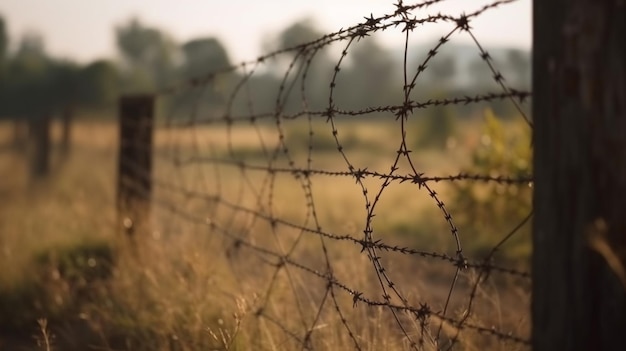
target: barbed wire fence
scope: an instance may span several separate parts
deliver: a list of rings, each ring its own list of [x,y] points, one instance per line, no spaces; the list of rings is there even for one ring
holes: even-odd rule
[[[438,13],[417,18],[417,13],[442,0],[435,0],[409,5],[399,0],[393,13],[378,17],[371,15],[362,22],[314,40],[176,84],[153,95],[157,102],[167,105],[166,112],[154,121],[133,119],[125,122],[136,130],[154,130],[154,141],[123,134],[120,142],[154,158],[153,164],[137,163],[137,155],[120,152],[120,165],[140,182],[129,183],[135,197],[149,200],[152,212],[153,229],[176,240],[176,233],[188,231],[215,239],[205,253],[226,263],[234,283],[215,283],[228,297],[239,294],[228,287],[256,291],[248,319],[283,337],[259,336],[255,349],[330,349],[338,347],[327,343],[341,339],[356,350],[387,348],[425,350],[481,349],[487,347],[505,349],[529,349],[530,345],[527,306],[517,297],[497,289],[504,279],[517,288],[530,285],[529,272],[497,262],[495,253],[530,221],[532,210],[481,258],[474,258],[463,249],[468,241],[438,185],[459,182],[475,182],[525,186],[532,182],[532,175],[458,173],[449,175],[433,175],[421,168],[408,139],[414,131],[408,123],[422,110],[441,106],[474,104],[505,100],[512,104],[531,129],[533,124],[522,108],[532,94],[509,86],[490,55],[472,31],[472,20],[515,1],[496,1],[461,17]],[[405,39],[401,94],[397,104],[344,110],[337,92],[341,84],[342,69],[349,64],[351,50],[368,36],[398,28]],[[429,64],[453,36],[469,36],[499,90],[468,96],[418,100],[414,91]],[[420,247],[399,245],[382,224],[384,215],[396,211],[419,218],[408,204],[416,201],[422,195],[447,226],[448,252],[425,243]],[[344,120],[356,122],[374,115],[395,131],[394,148],[363,157],[347,146],[350,126]],[[315,58],[331,46],[341,48],[333,70],[328,75],[326,108],[313,110],[307,85]],[[406,56],[411,38],[420,26],[439,22],[451,27],[413,71]],[[284,74],[268,110],[255,106],[253,78],[263,73],[269,63],[285,60]],[[226,90],[223,109],[202,107],[210,92],[219,88]],[[305,150],[296,150],[290,133],[292,124],[304,125]],[[319,153],[316,138],[331,135],[334,152]],[[386,343],[376,344],[377,328],[381,339],[384,328]],[[388,195],[393,187],[402,189],[400,194]],[[350,192],[350,200],[340,202],[344,192]],[[223,82],[237,76],[235,85]]]

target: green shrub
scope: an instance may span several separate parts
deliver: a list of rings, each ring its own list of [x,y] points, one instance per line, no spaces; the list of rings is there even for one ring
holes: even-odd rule
[[[83,304],[89,301],[93,294],[96,284],[111,277],[114,263],[114,255],[113,250],[107,243],[99,242],[79,242],[74,245],[48,249],[35,254],[32,260],[30,269],[24,271],[24,276],[17,281],[0,285],[0,329],[9,331],[22,332],[30,332],[39,318],[45,318],[53,322],[60,320],[71,320]]]
[[[509,232],[528,215],[532,206],[532,187],[528,184],[510,184],[492,181],[487,182],[466,181],[454,183],[454,200],[451,202],[456,221],[465,237],[466,248],[478,255],[485,255]],[[490,110],[486,110],[479,144],[471,151],[472,165],[465,169],[465,173],[516,178],[529,176],[532,172],[530,128],[520,123],[512,122],[503,123]],[[527,225],[521,232],[516,234],[501,250],[508,258],[527,258],[530,253],[529,226]]]
[[[93,282],[99,279],[105,279],[111,276],[114,259],[113,250],[109,244],[104,242],[81,242],[70,246],[61,247],[43,251],[36,254],[35,259],[36,263],[43,269],[56,269],[61,278],[70,281],[77,281],[82,280],[88,283]]]

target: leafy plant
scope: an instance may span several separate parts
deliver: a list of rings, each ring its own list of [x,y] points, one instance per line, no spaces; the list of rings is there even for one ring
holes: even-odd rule
[[[530,183],[509,183],[497,181],[489,181],[482,184],[474,182],[459,182],[454,184],[454,211],[459,227],[470,237],[468,241],[471,250],[478,254],[485,254],[529,214],[532,204],[532,188]],[[463,171],[472,174],[487,175],[493,177],[524,178],[532,174],[532,152],[529,127],[521,123],[511,122],[501,122],[490,109],[484,111],[484,120],[479,144],[471,151],[472,165]],[[530,252],[530,245],[525,233],[517,233],[502,250],[509,258],[525,258]],[[528,231],[528,226],[523,230]]]
[[[111,277],[114,263],[114,255],[112,249],[106,242],[79,242],[75,244],[63,247],[49,248],[34,255],[31,264],[31,271],[18,281],[8,284],[0,284],[0,327],[7,330],[16,331],[28,330],[28,326],[32,324],[43,315],[52,321],[67,319],[71,316],[93,297],[98,282],[102,282]]]

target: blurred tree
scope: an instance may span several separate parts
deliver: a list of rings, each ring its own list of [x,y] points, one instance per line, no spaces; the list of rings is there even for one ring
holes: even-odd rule
[[[8,84],[6,75],[7,71],[8,47],[9,43],[9,39],[4,18],[0,14],[0,118],[4,118],[8,116],[5,115],[5,106],[8,101],[7,96],[7,92]]]
[[[470,62],[468,69],[472,78],[471,83],[471,90],[465,94],[472,95],[488,91],[491,92],[503,92],[502,89],[495,79],[494,73],[486,61],[480,57]],[[520,89],[520,87],[515,84],[516,80],[517,72],[513,72],[504,55],[500,51],[497,56],[495,55],[489,59],[495,71],[501,74],[503,78],[502,82],[507,86]],[[508,119],[517,116],[518,111],[509,99],[498,99],[490,102],[490,106],[495,114],[504,119]]]
[[[21,38],[16,55],[16,56],[21,57],[25,56],[40,57],[46,57],[45,48],[43,36],[37,32],[28,32]]]
[[[79,66],[73,62],[62,60],[55,60],[46,54],[42,37],[36,33],[28,33],[21,40],[16,54],[8,61],[7,88],[10,99],[8,108],[12,111],[14,116],[23,117],[35,117],[44,114],[50,114],[60,110],[76,102],[78,94],[78,76]]]
[[[262,113],[273,112],[275,108],[276,95],[279,90],[281,81],[276,75],[270,72],[262,72],[262,73],[251,76],[248,81],[249,90],[247,88],[245,94],[238,94],[233,103],[233,113],[239,114]],[[253,102],[252,103],[253,110],[250,109],[249,101]]]
[[[31,32],[23,36],[19,44],[16,54],[9,60],[7,75],[7,93],[4,108],[8,116],[24,121],[28,121],[29,134],[32,147],[29,153],[31,175],[36,178],[44,177],[49,173],[50,149],[50,112],[56,96],[52,93],[53,89],[52,61],[46,55],[42,36],[37,33]]]
[[[73,112],[79,98],[79,66],[73,62],[65,61],[55,60],[51,62],[47,79],[49,80],[47,88],[49,100],[49,113],[60,114],[60,119],[62,123],[61,146],[62,156],[67,156],[70,150],[71,128],[73,117]]]
[[[2,15],[0,15],[0,119],[13,117],[10,109],[14,108],[12,101],[11,82],[9,79],[9,54],[8,49],[10,40],[6,23]],[[20,148],[25,145],[26,137],[26,125],[16,120],[14,123],[13,146]]]
[[[50,61],[45,53],[42,37],[35,33],[27,33],[21,40],[16,53],[7,63],[5,94],[5,103],[3,107],[5,114],[10,116],[31,117],[37,116],[43,113],[47,113],[51,99],[48,93],[50,80],[48,75],[50,66]]]
[[[449,141],[454,140],[456,128],[456,119],[452,107],[448,106],[436,106],[438,107],[433,107],[423,112],[415,124],[417,129],[417,147],[431,147],[439,149],[445,149],[448,145]]]
[[[6,24],[2,15],[0,15],[0,66],[4,60],[5,60],[7,56],[9,43],[9,39],[7,31]]]
[[[207,76],[207,74],[232,66],[226,49],[218,39],[209,37],[207,38],[197,38],[189,41],[181,46],[184,60],[182,67],[182,76],[186,79],[199,78]],[[178,98],[180,99],[187,100],[187,104],[191,103],[196,109],[201,108],[205,108],[208,114],[215,115],[223,105],[227,98],[234,88],[235,80],[235,72],[215,75],[212,80],[208,82],[207,88],[200,91],[193,91]],[[174,104],[179,106],[184,105],[184,103],[180,102]]]
[[[394,82],[394,61],[390,54],[386,51],[372,38],[368,37],[353,43],[347,54],[351,65],[340,72],[337,84],[338,89],[338,103],[343,105],[345,100],[346,107],[352,109],[391,104],[400,100],[402,92]]]
[[[199,38],[187,42],[181,47],[185,57],[184,70],[185,76],[189,78],[215,71],[225,68],[231,65],[227,51],[217,38]]]
[[[79,73],[80,67],[73,62],[60,60],[51,60],[48,68],[47,81],[48,79],[47,85],[50,102],[50,108],[53,110],[63,109],[68,106],[76,104],[76,103],[79,98]]]
[[[119,75],[117,67],[113,62],[104,59],[95,61],[81,68],[78,73],[79,77],[79,103],[85,107],[92,108],[103,108],[112,104],[118,95],[119,83]]]
[[[294,23],[281,32],[278,38],[279,47],[273,49],[273,50],[278,49],[294,47],[306,43],[313,41],[322,37],[324,33],[317,29],[310,18],[307,18]]]
[[[518,89],[529,89],[531,82],[531,64],[530,60],[531,58],[529,52],[517,49],[511,49],[507,51],[507,67],[511,72],[514,79],[513,82]]]
[[[145,27],[138,19],[132,18],[127,23],[117,27],[115,31],[117,45],[119,50],[129,67],[129,81],[127,85],[132,89],[148,89],[165,86],[171,82],[175,74],[176,56],[177,56],[175,43],[167,34],[155,28]]]
[[[302,111],[303,97],[299,94],[294,92],[301,92],[303,68],[308,67],[306,80],[304,84],[307,104],[310,109],[321,109],[327,104],[328,96],[328,84],[332,76],[332,70],[333,64],[326,50],[323,48],[317,51],[309,50],[305,52],[291,51],[272,60],[268,60],[268,65],[271,72],[281,79],[292,61],[297,57],[297,61],[290,74],[289,83],[295,88],[289,91],[284,104],[285,111]],[[263,49],[270,51],[293,47],[313,41],[322,37],[324,33],[316,28],[311,19],[303,19],[292,24],[282,31],[276,37],[267,39]],[[311,57],[311,62],[307,67],[307,62]]]
[[[425,72],[432,82],[434,84],[441,89],[448,88],[451,81],[457,73],[457,62],[454,56],[447,54],[439,54],[431,59]]]
[[[494,75],[486,61],[480,57],[474,59],[470,62],[468,67],[470,74],[471,79],[471,84],[474,90],[484,90],[495,85]]]

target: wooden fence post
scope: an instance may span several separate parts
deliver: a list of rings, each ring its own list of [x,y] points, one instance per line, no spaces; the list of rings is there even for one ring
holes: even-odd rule
[[[62,156],[67,157],[70,151],[71,145],[71,129],[73,121],[74,113],[73,108],[68,105],[62,110],[61,119],[61,124],[62,128],[61,133],[61,143],[60,147]]]
[[[150,204],[152,185],[151,177],[154,107],[154,95],[130,95],[119,98],[119,143],[118,166],[117,197],[118,218],[120,230],[130,236],[137,232],[149,232],[149,224]]]
[[[43,178],[49,174],[50,166],[50,154],[51,150],[50,129],[50,119],[49,115],[45,114],[37,118],[33,118],[29,119],[29,137],[32,147],[30,158],[31,176],[34,178]]]
[[[15,118],[12,120],[13,124],[13,136],[12,145],[15,149],[20,151],[24,150],[28,142],[28,125],[23,118]]]
[[[533,6],[534,27],[533,44],[534,196],[532,320],[532,345],[534,351],[561,350],[626,350],[626,63],[626,47],[623,40],[626,35],[626,6],[623,1],[595,0],[535,0]]]

